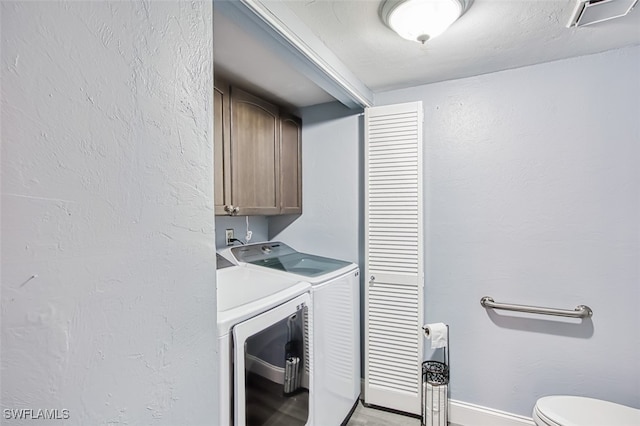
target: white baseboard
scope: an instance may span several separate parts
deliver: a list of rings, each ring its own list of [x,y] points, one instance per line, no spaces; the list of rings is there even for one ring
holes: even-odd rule
[[[532,418],[514,414],[481,406],[456,400],[449,399],[449,420],[450,426],[536,426]],[[361,379],[361,390],[360,399],[364,401],[365,386],[364,379]]]
[[[450,412],[449,421],[451,425],[470,426],[536,426],[531,418],[526,417],[464,402],[453,400],[449,400],[449,408]]]
[[[284,383],[284,368],[273,365],[268,362],[250,354],[246,354],[247,360],[251,362],[251,371],[275,383]],[[301,384],[303,388],[309,388],[309,376],[305,370],[303,373]]]
[[[251,371],[263,377],[268,379],[273,382],[278,383],[284,383],[284,368],[276,366],[265,361],[260,358],[249,354],[245,354],[248,361],[252,362],[251,367]]]

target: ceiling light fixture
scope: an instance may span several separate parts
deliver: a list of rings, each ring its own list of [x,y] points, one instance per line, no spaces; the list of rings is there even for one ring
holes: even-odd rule
[[[405,39],[423,43],[441,34],[467,10],[472,0],[385,0],[380,9],[380,15],[385,24]]]

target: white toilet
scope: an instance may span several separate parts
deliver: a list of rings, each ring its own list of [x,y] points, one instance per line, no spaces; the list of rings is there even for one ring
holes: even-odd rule
[[[536,425],[542,426],[640,426],[640,410],[626,406],[606,401],[584,397],[557,395],[543,397],[538,400],[533,411],[533,419]]]

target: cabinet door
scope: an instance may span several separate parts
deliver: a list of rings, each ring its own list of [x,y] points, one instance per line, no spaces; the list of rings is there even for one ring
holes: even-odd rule
[[[300,119],[296,117],[282,114],[280,123],[281,127],[280,156],[280,172],[281,214],[302,214],[302,192],[301,149],[301,131],[302,127]]]
[[[280,213],[279,144],[279,115],[277,107],[239,89],[231,87],[231,204],[239,209],[236,214],[243,215],[272,215]]]
[[[215,215],[223,215],[227,214],[224,207],[231,204],[231,176],[230,147],[229,86],[224,81],[216,79],[214,85],[214,181]]]

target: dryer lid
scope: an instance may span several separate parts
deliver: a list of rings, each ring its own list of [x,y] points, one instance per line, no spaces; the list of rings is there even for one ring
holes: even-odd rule
[[[263,300],[270,296],[276,295],[304,281],[291,277],[283,276],[280,274],[275,274],[267,270],[257,270],[236,266],[217,270],[217,279],[216,283],[217,291],[217,308],[218,312],[226,311]],[[311,287],[309,283],[304,282],[307,287]]]
[[[571,426],[591,426],[614,425],[640,425],[640,410],[610,402],[586,397],[568,396],[548,396],[539,399],[536,404],[536,410],[538,414],[552,425]]]
[[[247,319],[266,311],[310,290],[312,284],[292,277],[288,277],[265,270],[259,270],[236,266],[217,270],[217,315],[218,335],[222,336],[228,333],[234,325]]]

